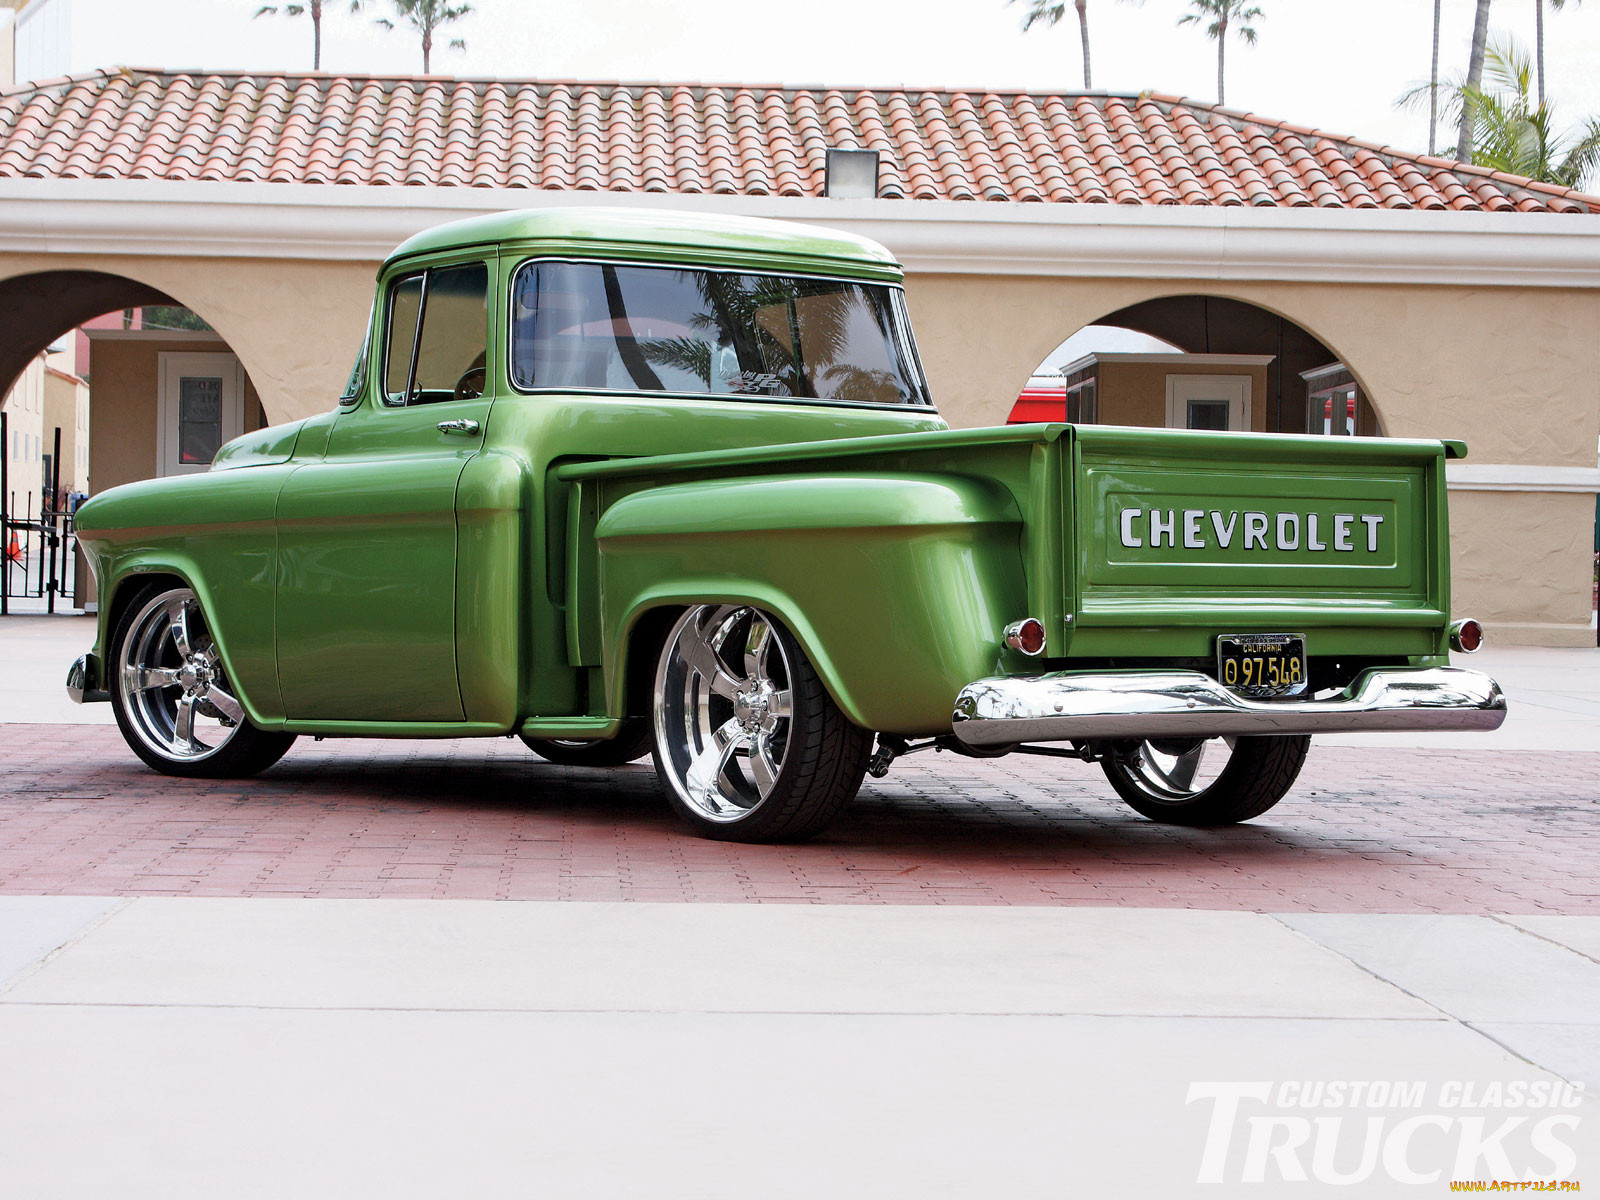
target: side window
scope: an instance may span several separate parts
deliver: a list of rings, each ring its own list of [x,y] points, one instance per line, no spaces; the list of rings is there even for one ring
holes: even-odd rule
[[[395,405],[405,404],[409,388],[425,279],[423,273],[400,280],[393,285],[390,299],[384,386],[386,402]]]
[[[430,270],[398,281],[392,288],[385,376],[386,398],[390,404],[418,404],[476,398],[484,393],[486,381],[488,269],[482,262]]]

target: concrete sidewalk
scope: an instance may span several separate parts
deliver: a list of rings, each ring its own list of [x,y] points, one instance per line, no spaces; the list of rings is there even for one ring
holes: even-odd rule
[[[1318,744],[1386,747],[1479,748],[1493,747],[1508,750],[1600,750],[1600,648],[1565,649],[1490,646],[1475,655],[1455,657],[1456,664],[1487,672],[1500,682],[1512,704],[1503,728],[1490,734],[1384,734],[1336,735],[1316,739]],[[74,705],[66,698],[63,685],[68,665],[92,645],[95,630],[93,617],[18,617],[0,621],[0,722],[108,724],[114,721],[108,704]]]
[[[1531,1117],[1487,1090],[1600,1077],[1600,918],[1275,917],[1249,913],[474,902],[102,899],[0,897],[0,1194],[32,1198],[520,1195],[754,1197],[1215,1196],[1259,1171],[1258,1196],[1320,1194],[1330,1171],[1357,1173],[1373,1120],[1392,1134],[1409,1118],[1428,1123],[1401,1158],[1369,1163],[1360,1196],[1417,1195],[1394,1171],[1457,1177],[1462,1153],[1479,1178],[1554,1178],[1561,1165],[1530,1136]],[[1600,1112],[1589,1099],[1538,1111],[1583,1178],[1600,1162]],[[1411,1099],[1299,1108],[1281,1089],[1334,1082],[1414,1088]],[[1247,1096],[1234,1114],[1209,1097],[1219,1082],[1230,1094],[1271,1083],[1276,1102]],[[1313,1127],[1334,1158],[1295,1139]],[[1482,1131],[1521,1117],[1497,1142]]]

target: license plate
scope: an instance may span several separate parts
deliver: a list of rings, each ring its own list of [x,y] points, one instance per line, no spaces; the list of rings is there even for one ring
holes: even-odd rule
[[[1217,644],[1218,679],[1225,686],[1247,697],[1258,699],[1289,697],[1305,692],[1309,683],[1303,634],[1241,634],[1219,636]]]

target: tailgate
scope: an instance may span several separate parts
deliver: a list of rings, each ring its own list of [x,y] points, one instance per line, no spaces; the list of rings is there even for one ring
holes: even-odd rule
[[[1066,604],[1074,615],[1073,654],[1209,654],[1215,633],[1233,630],[1308,632],[1311,653],[1438,653],[1449,609],[1444,445],[1438,442],[1077,427],[1073,439]],[[1144,631],[1136,649],[1128,636],[1134,628]]]

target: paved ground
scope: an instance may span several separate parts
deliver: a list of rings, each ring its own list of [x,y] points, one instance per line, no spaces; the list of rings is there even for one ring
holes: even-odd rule
[[[814,845],[787,848],[726,846],[684,836],[666,814],[649,766],[594,773],[545,765],[512,740],[301,742],[259,781],[216,783],[169,780],[147,771],[120,742],[107,705],[70,705],[59,687],[62,666],[93,638],[87,618],[13,618],[0,624],[0,735],[0,893],[153,894],[853,903],[1104,904],[1258,910],[1501,913],[1600,911],[1600,650],[1488,650],[1471,660],[1500,678],[1512,698],[1512,717],[1492,736],[1320,738],[1298,787],[1267,817],[1230,831],[1186,831],[1155,827],[1116,802],[1096,767],[1016,756],[989,763],[931,754],[903,759],[885,781],[871,781],[845,820]]]
[[[1600,1076],[1600,919],[1336,916],[1061,908],[1042,909],[137,899],[0,897],[0,1192],[30,1200],[486,1195],[761,1197],[936,1197],[1436,1195],[1453,1179],[1583,1178],[1600,1159],[1600,1112],[1566,1081]]]
[[[1171,829],[1145,821],[1115,799],[1096,767],[1020,756],[986,763],[933,753],[902,760],[886,780],[870,782],[845,819],[814,844],[792,847],[734,846],[688,837],[671,821],[648,764],[609,772],[546,765],[513,740],[300,742],[282,763],[255,781],[175,781],[147,771],[125,748],[115,728],[0,725],[0,892],[42,894],[490,898],[847,903],[1070,904],[1357,912],[1600,913],[1600,753],[1314,747],[1300,785],[1273,812],[1251,824],[1217,832]]]
[[[1508,686],[1514,717],[1489,738],[1325,739],[1292,795],[1263,820],[1227,831],[1176,831],[1146,823],[1114,800],[1095,768],[1052,760],[913,757],[867,788],[846,819],[813,845],[734,847],[686,837],[669,820],[648,767],[589,773],[543,764],[514,741],[302,743],[260,780],[226,784],[169,780],[146,771],[122,744],[106,706],[71,707],[59,696],[61,669],[88,639],[85,621],[0,622],[0,1196],[32,1200],[462,1194],[742,1197],[1430,1194],[1454,1179],[1581,1180],[1600,1163],[1600,1115],[1579,1082],[1600,1080],[1600,652],[1497,650],[1476,658]]]

